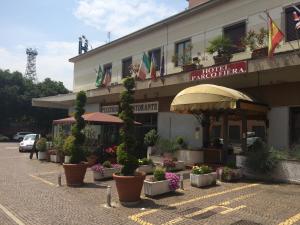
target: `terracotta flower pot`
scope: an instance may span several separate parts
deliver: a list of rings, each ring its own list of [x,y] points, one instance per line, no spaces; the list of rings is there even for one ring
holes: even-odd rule
[[[140,172],[133,176],[122,176],[114,174],[113,175],[113,179],[115,180],[120,202],[124,204],[134,204],[138,203],[141,199],[140,196],[143,184],[144,181],[146,176],[144,172]]]
[[[67,186],[82,186],[84,183],[84,178],[86,173],[87,165],[86,163],[83,163],[79,164],[63,164],[63,166],[65,173],[66,178]]]
[[[251,53],[251,58],[254,59],[263,58],[268,56],[268,48],[266,47],[264,48],[262,48],[253,50],[252,55]]]

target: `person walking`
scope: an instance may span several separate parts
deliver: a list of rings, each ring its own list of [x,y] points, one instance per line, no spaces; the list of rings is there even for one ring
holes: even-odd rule
[[[30,153],[30,159],[34,158],[33,157],[33,154],[36,153],[36,157],[38,160],[38,150],[36,148],[36,144],[39,139],[39,134],[36,134],[35,137],[34,143]]]

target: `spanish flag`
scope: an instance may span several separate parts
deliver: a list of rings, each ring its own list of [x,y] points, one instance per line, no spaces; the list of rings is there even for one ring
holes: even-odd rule
[[[276,48],[282,40],[284,36],[283,32],[281,31],[269,15],[270,14],[267,14],[269,21],[269,39],[268,52],[268,56],[271,57],[272,57]]]

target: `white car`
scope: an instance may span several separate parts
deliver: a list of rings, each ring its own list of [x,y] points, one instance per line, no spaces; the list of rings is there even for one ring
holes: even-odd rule
[[[28,134],[24,136],[23,141],[20,142],[19,147],[19,152],[22,152],[31,151],[33,147],[36,136],[40,134]]]
[[[29,134],[33,134],[33,132],[20,132],[16,133],[13,137],[13,140],[18,141],[19,141],[19,142],[23,140],[24,136]]]

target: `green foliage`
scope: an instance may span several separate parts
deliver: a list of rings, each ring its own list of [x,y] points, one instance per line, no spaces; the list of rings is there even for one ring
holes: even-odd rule
[[[156,181],[160,181],[165,180],[165,170],[162,168],[156,168],[154,172],[154,178]]]
[[[5,136],[0,134],[0,142],[5,142],[9,141],[9,138]]]
[[[172,61],[176,66],[179,65],[187,65],[192,63],[192,53],[193,45],[191,44],[189,44],[186,48],[183,54],[174,54],[172,57]]]
[[[140,166],[141,165],[153,165],[154,164],[152,160],[152,159],[143,158],[138,160]]]
[[[158,135],[156,130],[154,129],[150,130],[147,134],[146,132],[144,139],[144,143],[148,146],[154,146],[157,142],[159,138],[159,135]]]
[[[212,169],[208,166],[205,165],[201,166],[194,166],[192,169],[192,174],[200,175],[201,174],[207,174],[212,172]]]
[[[104,161],[102,164],[103,167],[108,168],[112,168],[111,162],[109,161]]]
[[[54,137],[53,142],[53,146],[58,153],[62,153],[63,152],[63,148],[65,139],[65,135],[61,127],[60,127],[57,135]]]
[[[71,160],[70,158],[71,163],[77,164],[85,160],[85,154],[83,149],[83,145],[85,140],[85,136],[83,132],[83,130],[85,126],[85,122],[81,115],[83,115],[85,111],[84,107],[86,103],[87,98],[85,92],[81,91],[77,93],[77,95],[75,105],[75,115],[74,115],[76,122],[74,126],[72,126],[72,135],[75,137],[74,144],[75,145],[71,152]]]
[[[75,147],[75,137],[71,135],[67,137],[64,142],[63,147],[63,152],[65,156],[70,156],[72,151]]]
[[[162,139],[162,137],[159,141],[158,146],[160,150],[160,151],[168,153],[173,153],[177,151],[180,147],[176,142],[177,141],[166,139]]]
[[[120,105],[121,113],[120,111],[119,116],[124,122],[123,126],[120,130],[121,143],[118,147],[117,156],[118,161],[123,167],[121,173],[126,176],[134,174],[135,170],[138,166],[138,159],[134,156],[136,144],[136,139],[134,135],[134,119],[133,108],[131,104],[134,102],[134,92],[135,82],[133,77],[127,77],[123,82],[125,89],[121,94],[121,98]]]
[[[45,152],[47,149],[47,139],[45,138],[41,138],[37,141],[36,145],[36,149],[40,152]]]
[[[217,37],[211,41],[209,47],[205,50],[211,54],[218,53],[218,56],[232,56],[231,50],[233,46],[231,40],[228,38],[223,36],[219,36]]]
[[[236,166],[236,164],[235,160],[230,160],[226,163],[226,167],[234,169],[238,168]]]
[[[32,98],[36,98],[54,95],[70,93],[64,86],[62,82],[57,82],[47,78],[42,82],[34,83],[33,81],[22,76],[21,72],[11,72],[8,70],[0,70],[0,103],[1,101],[0,114],[1,118],[6,118],[0,121],[0,128],[5,128],[11,124],[16,123],[20,126],[27,127],[35,127],[45,133],[51,132],[52,120],[62,118],[67,116],[67,110],[61,109],[55,109],[32,107]]]
[[[268,30],[264,29],[266,28],[262,28],[257,32],[253,31],[255,30],[250,30],[247,34],[245,38],[242,39],[242,43],[244,46],[249,47],[251,51],[262,48],[268,47]]]
[[[247,153],[246,163],[247,167],[251,169],[252,171],[265,174],[270,172],[274,169],[275,169],[277,165],[280,158],[276,153],[276,152],[277,151],[272,148],[271,148],[265,143],[259,139],[258,139],[249,150]]]
[[[177,139],[175,140],[177,144],[178,144],[181,149],[186,149],[187,148],[187,144],[183,137],[179,136],[175,138]]]

